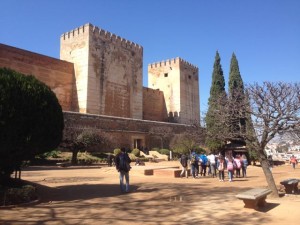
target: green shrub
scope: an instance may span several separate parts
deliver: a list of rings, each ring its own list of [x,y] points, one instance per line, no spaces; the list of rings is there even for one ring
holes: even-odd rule
[[[94,163],[98,163],[102,161],[101,160],[99,157],[94,156],[89,153],[85,152],[82,152],[78,153],[78,162],[81,164],[86,165],[90,165]]]
[[[121,151],[118,147],[117,149],[114,149],[113,153],[114,151],[114,155],[116,155],[122,152]]]
[[[168,149],[161,149],[160,148],[159,153],[165,155],[169,155],[170,154],[170,150]]]
[[[3,205],[12,205],[29,202],[33,200],[37,199],[36,192],[36,188],[31,185],[26,185],[20,188],[10,188],[6,191],[5,196],[5,197],[3,200]]]
[[[140,156],[140,150],[135,148],[136,149],[134,149],[130,152],[136,156]]]
[[[134,154],[130,153],[128,154],[130,159],[131,159],[132,162],[136,160],[136,158],[137,158]]]
[[[152,148],[151,151],[155,151],[159,152],[160,149],[158,148]]]
[[[54,151],[47,152],[39,155],[38,157],[43,159],[50,158],[59,158],[59,156],[61,153],[61,151],[56,150],[52,150]]]

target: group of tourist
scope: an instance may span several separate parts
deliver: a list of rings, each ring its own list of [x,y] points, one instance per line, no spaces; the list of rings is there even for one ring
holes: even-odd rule
[[[205,176],[207,175],[213,177],[218,177],[220,182],[225,180],[225,171],[228,171],[228,176],[229,182],[232,182],[234,177],[238,178],[247,176],[247,170],[248,162],[247,158],[244,154],[242,155],[237,155],[233,158],[234,157],[225,157],[220,154],[215,156],[212,152],[207,156],[204,154],[196,154],[194,150],[189,156],[182,154],[180,158],[180,162],[182,167],[182,170],[180,175],[181,177],[185,176],[187,178],[189,177],[188,170],[190,164],[190,174],[193,178],[197,178],[201,176]],[[218,176],[216,175],[218,170]]]
[[[207,156],[204,154],[197,154],[194,150],[190,155],[182,154],[180,158],[180,162],[182,167],[182,170],[180,175],[181,177],[185,176],[187,179],[189,176],[188,169],[190,164],[190,174],[193,178],[197,178],[201,176],[205,177],[207,175],[213,178],[218,177],[219,181],[224,182],[225,180],[225,170],[228,174],[228,178],[229,182],[232,182],[234,177],[238,178],[247,176],[247,170],[248,162],[247,158],[245,154],[241,155],[237,155],[234,157],[229,156],[225,157],[220,154],[215,156],[212,152]],[[114,161],[117,169],[119,173],[120,184],[120,188],[122,193],[129,192],[129,172],[131,168],[130,165],[131,161],[125,148],[121,148],[121,152],[116,156],[114,160],[110,154],[108,160],[108,165],[112,167],[112,162]],[[294,154],[290,159],[290,163],[294,169],[298,162]],[[216,175],[218,170],[218,176]]]

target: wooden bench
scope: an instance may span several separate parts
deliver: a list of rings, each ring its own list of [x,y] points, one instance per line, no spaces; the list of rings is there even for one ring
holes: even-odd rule
[[[268,194],[272,193],[272,191],[268,189],[255,188],[239,194],[235,196],[239,199],[244,201],[245,206],[243,207],[248,208],[252,208],[257,209],[255,208],[261,207],[265,205],[266,201],[265,201]]]
[[[297,194],[298,192],[298,187],[299,179],[291,178],[292,179],[287,179],[280,182],[280,184],[284,185],[285,189],[285,192],[288,194]]]

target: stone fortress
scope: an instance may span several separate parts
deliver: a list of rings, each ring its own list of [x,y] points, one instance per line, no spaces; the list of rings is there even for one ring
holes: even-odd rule
[[[64,111],[66,128],[91,127],[106,133],[118,140],[117,144],[127,146],[132,148],[144,146],[153,147],[167,147],[174,134],[180,134],[200,125],[199,83],[198,68],[180,58],[171,59],[161,62],[153,63],[148,65],[148,87],[143,87],[143,47],[99,28],[89,23],[61,35],[60,59],[56,59],[46,56],[9,46],[0,44],[0,67],[7,67],[25,74],[31,74],[48,85],[55,93]],[[160,137],[160,133],[165,136],[164,140]]]

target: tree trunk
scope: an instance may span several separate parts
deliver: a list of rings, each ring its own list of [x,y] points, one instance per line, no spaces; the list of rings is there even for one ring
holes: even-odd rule
[[[264,157],[260,157],[260,163],[261,165],[266,178],[267,183],[269,188],[272,192],[271,196],[276,198],[280,197],[279,196],[276,184],[273,177],[271,170],[270,171],[268,160]]]
[[[77,158],[78,152],[80,151],[76,150],[74,150],[73,149],[72,154],[71,164],[76,165],[78,161]]]

